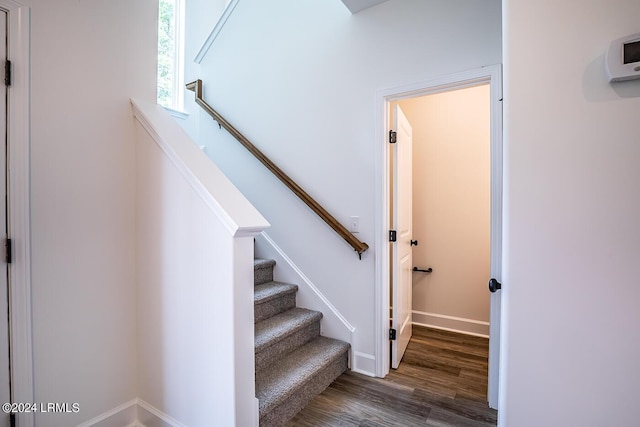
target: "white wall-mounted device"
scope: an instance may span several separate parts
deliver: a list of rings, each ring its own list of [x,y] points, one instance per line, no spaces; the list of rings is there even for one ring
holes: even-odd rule
[[[640,79],[640,32],[612,41],[606,54],[605,63],[606,69],[610,82]]]

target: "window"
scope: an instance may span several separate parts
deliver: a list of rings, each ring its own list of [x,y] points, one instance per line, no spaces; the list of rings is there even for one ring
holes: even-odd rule
[[[158,35],[157,94],[157,103],[172,110],[181,111],[183,107],[183,65],[184,15],[183,0],[159,0]]]

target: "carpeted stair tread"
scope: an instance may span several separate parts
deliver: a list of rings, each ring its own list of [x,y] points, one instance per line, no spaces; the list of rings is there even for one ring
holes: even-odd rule
[[[254,268],[267,268],[275,266],[276,262],[275,260],[271,259],[265,259],[257,258],[255,259],[254,260]]]
[[[254,289],[254,304],[260,304],[279,298],[286,294],[295,293],[299,290],[297,285],[273,281],[264,284],[256,285]]]
[[[285,358],[256,373],[256,396],[259,400],[260,413],[261,417],[285,401],[294,394],[305,393],[304,387],[308,383],[317,381],[317,377],[323,370],[338,361],[341,357],[345,357],[344,369],[346,369],[346,354],[350,345],[342,341],[320,336],[290,354]],[[328,386],[335,378],[327,378],[328,383],[323,386]]]
[[[322,313],[301,308],[294,308],[287,311],[261,321],[255,324],[255,352],[257,353],[279,341],[316,322],[319,322],[322,317]]]
[[[256,396],[259,400],[260,427],[281,427],[339,376],[348,369],[348,351],[351,345],[341,341],[320,336],[320,321],[323,313],[296,307],[297,285],[273,281],[275,260],[257,259],[254,262],[254,332],[256,387]]]

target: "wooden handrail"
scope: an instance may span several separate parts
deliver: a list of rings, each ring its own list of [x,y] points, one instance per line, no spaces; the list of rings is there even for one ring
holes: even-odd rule
[[[208,104],[204,100],[202,94],[202,80],[199,79],[186,85],[187,90],[195,92],[195,97],[196,103],[202,107],[217,123],[227,131],[283,183],[321,218],[339,235],[353,247],[360,257],[370,247],[365,243],[360,241],[340,223],[306,192],[294,181],[288,176],[233,126]]]

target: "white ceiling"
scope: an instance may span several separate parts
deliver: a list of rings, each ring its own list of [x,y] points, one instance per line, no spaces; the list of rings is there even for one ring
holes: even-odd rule
[[[357,13],[367,8],[377,5],[388,0],[341,0],[345,5],[351,12],[353,14]]]

